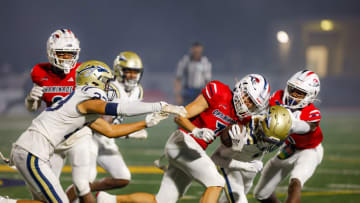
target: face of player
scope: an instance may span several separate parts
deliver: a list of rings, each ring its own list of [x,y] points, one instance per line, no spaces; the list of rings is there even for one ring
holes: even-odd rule
[[[295,99],[296,103],[298,103],[303,99],[305,98],[306,94],[306,93],[296,88],[289,86],[288,87],[288,91],[291,97],[293,97]]]
[[[197,60],[197,61],[201,59],[203,51],[203,47],[200,45],[196,45],[198,46],[193,46],[191,49],[191,55],[193,60]]]
[[[254,112],[256,107],[255,103],[254,103],[250,97],[251,96],[249,96],[246,94],[245,93],[242,97],[243,100],[245,104],[249,110],[249,111]]]
[[[60,59],[71,59],[75,57],[76,55],[76,53],[72,52],[56,52],[57,57]]]
[[[124,70],[125,81],[126,80],[135,80],[137,79],[139,74],[140,74],[140,71],[136,70],[132,70],[128,69],[129,70]]]

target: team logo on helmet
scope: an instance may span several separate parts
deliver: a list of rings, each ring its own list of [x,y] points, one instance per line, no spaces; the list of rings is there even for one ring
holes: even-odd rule
[[[96,70],[99,72],[108,72],[106,73],[110,72],[103,67],[99,65],[97,66],[92,65],[92,66],[86,68],[80,71],[79,72],[80,75],[81,73],[85,72],[84,75],[84,77],[88,77],[89,76]]]

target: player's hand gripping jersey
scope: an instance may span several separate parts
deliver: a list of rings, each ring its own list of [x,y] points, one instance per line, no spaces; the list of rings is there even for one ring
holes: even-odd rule
[[[293,111],[293,115],[295,116],[295,119],[299,119],[310,123],[316,124],[316,128],[312,131],[311,129],[308,133],[302,134],[296,134],[294,133],[290,135],[291,138],[295,145],[297,149],[307,149],[314,148],[319,145],[322,141],[323,139],[323,135],[321,129],[319,125],[321,118],[320,109],[316,108],[312,103],[303,108]],[[283,96],[284,98],[284,91],[282,90],[278,90],[273,94],[269,100],[269,104],[270,106],[279,105],[284,105]]]
[[[97,114],[81,114],[77,108],[77,104],[90,99],[101,99],[107,102],[107,96],[105,92],[98,88],[86,86],[78,86],[75,91],[74,91],[62,100],[55,103],[44,111],[36,118],[32,122],[30,126],[17,141],[15,145],[18,145],[42,159],[48,160],[50,155],[59,144],[69,138],[73,133],[81,128],[88,123],[95,120],[100,116]],[[37,143],[45,145],[51,144],[51,146],[35,146],[27,139],[40,140]],[[37,132],[36,134],[30,133],[33,136],[23,136],[23,135],[33,131]],[[38,132],[43,136],[43,138],[39,138]],[[48,142],[44,142],[44,137]],[[45,149],[49,149],[51,151],[43,150]]]
[[[220,131],[230,124],[237,123],[247,123],[251,118],[247,118],[240,121],[237,116],[234,109],[232,101],[233,96],[232,92],[228,86],[224,84],[219,81],[210,81],[202,91],[202,95],[204,96],[208,103],[209,107],[204,111],[194,118],[190,119],[193,124],[198,128],[206,128],[210,129],[214,131],[215,136],[218,136]],[[203,149],[205,150],[210,142],[208,143],[201,139],[197,138],[190,134]],[[185,130],[181,129],[185,132]]]
[[[50,63],[41,63],[34,66],[31,73],[31,78],[33,82],[43,88],[44,93],[41,99],[46,103],[47,107],[51,106],[55,102],[62,99],[72,92],[75,88],[75,76],[76,70],[80,63],[77,63],[75,67],[70,70],[69,74],[65,74],[59,71],[60,72],[55,73]]]

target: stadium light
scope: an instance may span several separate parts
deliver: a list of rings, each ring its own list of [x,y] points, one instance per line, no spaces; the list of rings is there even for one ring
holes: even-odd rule
[[[320,26],[323,31],[330,31],[334,29],[334,25],[332,21],[330,20],[323,20],[320,22]]]
[[[277,39],[279,43],[284,44],[288,43],[289,41],[289,37],[287,33],[288,32],[282,31],[278,31],[277,34]]]

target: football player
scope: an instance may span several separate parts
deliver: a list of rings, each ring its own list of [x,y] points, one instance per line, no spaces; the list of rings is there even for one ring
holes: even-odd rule
[[[85,125],[102,134],[109,137],[119,137],[144,128],[154,126],[167,117],[166,113],[172,113],[186,115],[186,111],[182,108],[161,102],[155,103],[131,102],[108,102],[107,94],[109,83],[113,78],[111,70],[106,64],[98,61],[89,61],[82,64],[76,71],[76,88],[73,92],[63,99],[58,101],[48,108],[35,118],[30,126],[17,140],[13,145],[11,156],[11,162],[14,164],[25,180],[35,200],[47,202],[69,202],[67,197],[60,184],[59,180],[50,167],[49,159],[56,146],[63,142]],[[145,121],[141,121],[133,123],[112,125],[97,115],[102,114],[115,116],[120,115],[137,115],[152,112],[158,112],[147,115]],[[83,202],[93,202],[95,201],[90,192],[88,195],[84,196]]]
[[[90,168],[90,177],[87,179],[90,184],[91,191],[96,191],[105,190],[123,187],[129,184],[131,177],[130,172],[116,144],[114,139],[108,138],[95,132],[91,143],[87,145],[87,150],[91,145]],[[141,59],[135,52],[126,51],[121,53],[115,58],[113,67],[115,75],[115,80],[111,81],[110,86],[110,96],[124,102],[141,101],[143,96],[143,91],[142,87],[139,83],[143,73],[143,67]],[[107,177],[94,182],[97,174],[97,168],[96,170],[97,163],[109,173],[110,173],[111,177]],[[147,138],[147,133],[144,129],[125,136],[129,138],[143,139]],[[68,188],[67,193],[70,200],[74,200],[76,197],[76,192],[74,188]],[[107,117],[106,119],[115,123],[120,123],[124,120],[123,116],[119,116],[114,119]],[[86,173],[85,169],[81,170]]]
[[[246,76],[239,82],[235,86],[234,92],[226,85],[218,81],[212,81],[207,84],[200,95],[191,103],[186,106],[187,113],[187,117],[176,117],[175,121],[181,128],[175,131],[168,140],[165,147],[165,153],[169,161],[168,169],[164,173],[160,189],[156,196],[145,193],[138,193],[127,195],[112,196],[104,192],[100,192],[97,197],[98,203],[106,202],[110,203],[119,202],[146,202],[173,203],[180,199],[191,185],[192,180],[195,180],[207,188],[200,199],[202,203],[211,203],[216,202],[225,183],[223,177],[219,174],[215,165],[205,151],[209,144],[211,144],[215,138],[227,125],[235,123],[245,124],[250,121],[250,116],[261,111],[267,106],[267,102],[270,94],[270,85],[263,76],[255,74],[251,74]]]
[[[233,125],[229,131],[230,138],[233,138],[237,135],[241,135],[241,137],[237,138],[240,142],[236,142],[232,139],[232,144],[228,147],[222,144],[217,148],[211,157],[215,164],[220,167],[219,169],[226,181],[225,189],[220,197],[219,202],[223,203],[227,202],[234,203],[248,203],[246,195],[251,188],[254,179],[256,175],[262,168],[262,159],[264,154],[275,150],[284,142],[288,135],[291,125],[291,116],[286,108],[279,106],[272,106],[269,110],[265,117],[261,116],[253,116],[251,121],[240,129],[239,125]]]
[[[307,70],[296,72],[288,81],[285,90],[279,90],[273,94],[269,101],[269,105],[283,105],[292,111],[293,123],[290,135],[284,146],[277,155],[267,162],[262,172],[261,177],[255,188],[254,193],[255,198],[261,202],[280,202],[277,198],[274,192],[279,183],[290,174],[290,180],[288,188],[288,194],[286,202],[300,202],[301,194],[301,190],[306,181],[311,177],[322,160],[323,154],[323,148],[321,144],[323,137],[319,124],[321,117],[320,110],[313,105],[320,90],[320,81],[318,75],[314,72]]]
[[[34,86],[26,98],[25,103],[26,108],[30,111],[35,111],[39,109],[41,105],[41,101],[44,101],[47,107],[51,106],[55,102],[62,99],[71,93],[75,88],[75,76],[76,70],[80,63],[77,63],[79,57],[80,47],[80,43],[72,31],[68,29],[60,29],[51,34],[47,41],[47,54],[49,62],[47,63],[41,63],[34,66],[31,73],[31,76]],[[58,178],[60,177],[61,171],[65,163],[65,158],[68,157],[72,166],[73,182],[77,187],[80,196],[87,194],[90,190],[88,187],[88,181],[83,181],[83,179],[88,179],[90,173],[85,173],[84,170],[90,164],[90,155],[86,152],[91,140],[91,130],[87,127],[85,127],[78,131],[60,145],[56,147],[55,153],[51,156],[50,163],[52,169]]]
[[[31,74],[31,78],[34,84],[32,89],[25,99],[25,106],[30,111],[35,111],[41,107],[41,100],[45,102],[47,107],[71,93],[75,87],[75,74],[76,68],[81,64],[77,63],[79,57],[80,47],[80,43],[71,30],[67,29],[60,29],[52,33],[47,41],[47,54],[49,62],[36,64],[33,68]]]

